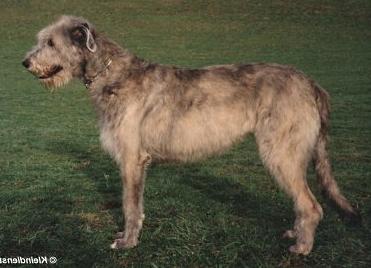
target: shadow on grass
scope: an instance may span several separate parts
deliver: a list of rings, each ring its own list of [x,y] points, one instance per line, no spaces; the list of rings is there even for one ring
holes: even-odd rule
[[[189,202],[194,202],[193,207],[198,211],[193,215],[200,215],[209,210],[214,210],[207,205],[220,203],[224,208],[228,208],[228,212],[223,212],[226,218],[232,216],[239,222],[234,231],[239,233],[238,227],[243,233],[248,227],[243,227],[245,223],[255,229],[256,237],[262,237],[262,239],[271,239],[272,243],[265,243],[264,247],[269,247],[269,252],[278,258],[282,258],[281,254],[286,254],[288,245],[292,244],[292,241],[281,241],[280,237],[284,231],[292,226],[294,218],[291,201],[285,201],[280,197],[273,197],[267,192],[255,192],[249,188],[230,178],[208,174],[207,169],[197,164],[190,164],[186,165],[155,165],[150,171],[148,176],[154,178],[164,176],[174,180],[163,193],[168,192],[181,202],[185,199]],[[122,230],[123,222],[121,208],[121,201],[122,189],[117,166],[113,162],[99,147],[59,140],[60,141],[50,141],[48,150],[56,154],[63,154],[76,163],[73,172],[81,172],[92,181],[97,191],[101,196],[102,202],[98,208],[106,211],[111,215],[118,230]],[[154,240],[150,245],[144,245],[136,251],[130,251],[131,256],[136,256],[145,249],[151,249],[158,244]],[[254,249],[254,245],[247,244],[242,253],[237,254],[239,259],[247,259],[250,257],[243,255]],[[158,222],[175,216],[165,209],[167,214],[151,213],[152,217],[161,217],[164,219],[154,220]],[[184,197],[177,192],[177,187],[182,187],[181,191],[187,191],[191,189],[192,193]],[[213,238],[217,244],[223,245],[224,237]],[[241,242],[249,238],[247,234],[241,233]],[[192,197],[201,195],[202,204],[199,200],[192,201]],[[78,237],[82,245],[90,242]],[[161,239],[166,243],[166,233]],[[146,226],[152,231],[156,227]],[[82,223],[74,223],[70,226],[76,226]],[[205,218],[209,223],[214,221]],[[82,263],[90,261],[84,259]],[[155,182],[161,183],[162,179]],[[98,247],[98,243],[93,246]],[[163,249],[166,250],[165,243]],[[163,188],[160,184],[159,188]]]
[[[108,250],[102,249],[93,232],[89,230],[85,220],[76,208],[79,204],[81,190],[78,189],[78,181],[66,179],[68,175],[68,171],[62,173],[56,168],[45,165],[46,169],[42,170],[32,167],[39,172],[31,172],[29,179],[34,183],[29,187],[23,187],[14,191],[9,199],[9,209],[2,216],[2,225],[0,237],[0,252],[4,257],[23,256],[21,257],[35,256],[58,257],[58,264],[68,267],[80,266],[87,267],[92,267],[95,263],[100,262],[104,259]],[[82,154],[78,156],[79,151],[69,143],[54,142],[49,144],[48,151],[57,154],[66,154],[70,157],[81,159],[87,158],[91,156]],[[95,170],[91,170],[90,174],[94,179],[98,178],[94,174]],[[83,207],[84,196],[81,201]]]
[[[209,198],[221,203],[230,205],[232,209],[231,212],[238,216],[245,217],[256,215],[259,210],[266,208],[272,208],[276,210],[275,215],[280,207],[280,205],[272,202],[272,200],[265,198],[263,194],[248,192],[239,182],[233,181],[226,177],[192,174],[192,176],[188,176],[180,181],[185,184],[188,185],[197,190]],[[275,220],[274,215],[270,215],[270,220]],[[282,215],[278,215],[277,219],[281,219]],[[267,215],[259,215],[264,218]],[[260,211],[264,214],[266,213]]]
[[[76,215],[81,218],[75,231],[81,237],[76,244],[71,245],[72,254],[66,255],[65,259],[79,265],[90,267],[100,263],[113,265],[117,261],[112,258],[116,254],[108,247],[114,238],[115,232],[121,230],[123,225],[121,202],[121,181],[119,177],[118,169],[108,156],[101,151],[100,147],[62,140],[49,140],[47,150],[53,154],[66,156],[72,169],[68,173],[76,174],[77,179],[71,183],[79,187],[79,176],[82,179],[81,184],[89,188],[92,182],[93,188],[88,192],[83,192],[83,186],[75,191],[75,195],[80,195],[84,203],[81,205],[81,209],[75,210],[75,214],[81,211],[81,215]],[[64,265],[69,265],[70,263],[63,262]],[[59,243],[63,243],[63,238]],[[76,226],[77,222],[72,226]]]
[[[242,244],[246,242],[244,249],[238,252],[238,258],[246,260],[252,257],[247,255],[249,251],[257,252],[256,248],[263,247],[274,257],[282,258],[282,254],[288,258],[287,248],[294,241],[286,240],[281,240],[281,236],[285,230],[292,227],[294,220],[294,214],[289,197],[285,200],[282,195],[277,195],[277,190],[267,187],[255,185],[250,188],[236,180],[223,176],[216,176],[207,172],[210,167],[195,163],[197,164],[174,165],[162,164],[153,166],[148,173],[148,180],[155,179],[157,185],[153,185],[153,180],[148,182],[151,187],[155,187],[162,194],[167,194],[176,199],[175,206],[179,205],[182,201],[192,202],[192,215],[197,215],[213,225],[214,220],[202,215],[212,210],[211,216],[217,214],[222,217],[233,217],[233,220],[226,219],[227,222],[237,221],[237,225],[233,227],[228,227],[227,230],[237,233],[241,232],[240,240]],[[118,230],[122,230],[123,222],[121,207],[121,200],[122,190],[119,172],[117,167],[111,159],[102,151],[98,145],[93,146],[65,141],[52,142],[49,149],[55,153],[67,155],[77,165],[76,172],[82,172],[93,182],[97,191],[101,196],[103,200],[98,209],[106,210],[111,215]],[[147,224],[147,240],[154,229],[153,222],[175,222],[178,213],[189,213],[176,208],[173,214],[170,209],[159,213],[155,211],[148,212],[153,221]],[[209,233],[211,239],[215,240],[217,247],[222,247],[223,243],[228,241],[228,237],[223,235],[222,227],[211,227],[212,232],[216,232],[220,237],[213,236]],[[148,243],[134,251],[129,252],[130,256],[139,256],[144,249],[151,249],[157,245],[158,241],[152,240]],[[249,228],[254,229],[253,234],[254,239],[270,240],[270,243],[262,242],[257,246],[248,242],[249,237],[252,233],[246,232]],[[167,233],[160,237],[164,243],[163,250],[170,249],[172,245],[165,246]],[[157,204],[168,195],[151,197]],[[153,206],[147,197],[148,202],[147,207],[161,211],[161,207]],[[332,241],[336,233],[328,233],[327,237]],[[320,230],[329,228],[325,220]],[[212,207],[213,204],[220,204],[223,206]],[[168,178],[164,180],[158,179],[163,176]],[[167,184],[170,179],[174,183]],[[248,173],[245,180],[249,180]],[[257,184],[255,180],[251,184]]]
[[[73,202],[63,194],[59,194],[56,185],[48,185],[41,188],[36,187],[31,191],[25,190],[24,194],[21,189],[12,199],[13,204],[9,202],[8,206],[13,208],[9,209],[9,213],[2,215],[2,222],[9,222],[2,227],[1,234],[0,251],[3,257],[28,256],[58,256],[59,249],[62,245],[63,239],[81,241],[81,235],[76,230],[81,223],[75,220],[63,216],[70,214],[73,208]]]
[[[56,154],[63,154],[72,159],[75,164],[73,165],[76,172],[82,172],[93,182],[96,189],[103,198],[104,202],[100,205],[100,209],[110,211],[115,220],[116,224],[122,226],[121,205],[121,200],[122,192],[121,181],[117,166],[114,163],[98,146],[92,148],[87,145],[63,141],[54,141],[50,143],[49,150]],[[120,210],[119,214],[117,210]]]
[[[167,165],[156,164],[151,167],[156,174],[161,168],[161,174],[165,174],[169,177],[176,177],[178,182],[186,186],[191,187],[205,195],[205,198],[209,198],[215,201],[230,205],[232,208],[231,212],[238,216],[245,217],[257,215],[262,222],[271,221],[273,225],[275,222],[282,222],[282,214],[278,211],[283,210],[283,213],[287,213],[287,209],[282,208],[282,204],[278,204],[260,193],[253,194],[246,191],[242,185],[225,177],[215,176],[208,174],[204,175],[205,172],[198,169],[197,164],[187,165]],[[95,147],[92,149],[87,146],[75,143],[58,141],[52,143],[50,149],[55,153],[68,155],[77,161],[78,169],[85,173],[94,183],[99,193],[103,195],[105,202],[102,206],[109,210],[121,208],[121,202],[122,190],[120,177],[117,165],[99,148]],[[117,219],[117,215],[114,215],[119,226],[122,222],[122,219]],[[108,183],[106,177],[110,178]],[[85,165],[82,163],[90,163]],[[179,195],[179,199],[183,198]],[[157,174],[152,175],[159,176]]]

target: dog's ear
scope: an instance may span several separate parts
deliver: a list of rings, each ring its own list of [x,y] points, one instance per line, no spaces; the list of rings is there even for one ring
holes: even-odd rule
[[[82,24],[73,28],[70,32],[70,36],[72,41],[81,47],[87,48],[89,51],[94,53],[96,51],[97,47],[95,40],[96,35],[94,29],[90,29],[92,28],[87,24],[89,23],[82,23]]]

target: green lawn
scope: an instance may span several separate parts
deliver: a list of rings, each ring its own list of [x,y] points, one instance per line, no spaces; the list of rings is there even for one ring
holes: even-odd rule
[[[0,257],[23,256],[57,256],[59,266],[68,267],[168,266],[215,267],[233,266],[262,267],[371,267],[371,16],[371,4],[370,0],[332,1],[253,0],[249,1],[189,1],[174,0],[106,1],[0,0]],[[86,17],[109,36],[141,57],[162,63],[191,67],[238,62],[273,62],[294,65],[318,81],[332,95],[331,154],[335,175],[345,194],[362,211],[363,226],[352,226],[343,222],[319,194],[313,171],[309,170],[309,182],[324,208],[325,217],[319,226],[313,251],[308,257],[295,256],[288,253],[287,249],[292,242],[280,239],[281,234],[293,224],[294,217],[291,201],[280,191],[262,165],[252,137],[223,155],[198,163],[183,165],[158,165],[149,169],[145,195],[146,219],[138,248],[124,251],[110,251],[109,246],[115,232],[122,229],[121,202],[121,182],[117,168],[100,147],[95,115],[84,85],[75,82],[53,94],[44,89],[20,64],[24,55],[35,43],[35,34],[61,14],[72,14]]]

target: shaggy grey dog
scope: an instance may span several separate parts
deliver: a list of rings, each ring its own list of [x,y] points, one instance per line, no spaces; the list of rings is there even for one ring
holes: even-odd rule
[[[349,215],[358,215],[340,191],[332,174],[326,146],[329,110],[328,94],[313,81],[292,67],[273,64],[256,64],[211,66],[199,69],[186,69],[150,63],[137,57],[96,31],[86,19],[63,15],[59,20],[39,32],[37,46],[26,55],[23,65],[47,87],[59,87],[75,78],[81,79],[87,87],[99,117],[101,144],[115,160],[121,169],[123,188],[123,209],[125,220],[125,231],[119,233],[111,248],[128,248],[136,246],[144,217],[143,208],[143,195],[145,171],[151,160],[172,161],[193,161],[223,151],[250,133],[254,133],[261,158],[280,186],[293,199],[296,216],[294,227],[284,233],[285,237],[296,238],[296,244],[290,247],[290,251],[299,254],[309,254],[313,246],[315,230],[324,213],[309,188],[306,179],[308,162],[313,159],[319,182],[332,201]]]

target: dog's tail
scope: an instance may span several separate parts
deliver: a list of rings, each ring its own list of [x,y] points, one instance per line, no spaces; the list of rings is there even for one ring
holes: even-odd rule
[[[340,213],[353,221],[359,222],[361,218],[359,213],[354,209],[346,198],[342,195],[333,175],[329,158],[328,153],[326,148],[328,139],[327,138],[327,134],[329,123],[329,116],[330,110],[329,97],[328,93],[319,86],[314,84],[317,107],[320,115],[321,125],[319,136],[314,152],[314,161],[315,169],[318,181],[319,182],[323,192],[336,206],[339,210]]]

